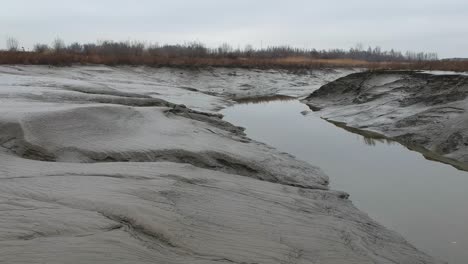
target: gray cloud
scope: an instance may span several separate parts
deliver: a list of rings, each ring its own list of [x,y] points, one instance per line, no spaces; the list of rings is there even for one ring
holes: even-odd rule
[[[4,35],[17,37],[25,47],[30,47],[37,42],[49,42],[58,36],[68,42],[75,41],[85,42],[106,39],[122,40],[133,39],[145,40],[149,42],[170,43],[199,40],[213,47],[227,41],[234,46],[250,44],[259,47],[261,43],[275,45],[291,45],[300,47],[333,48],[348,48],[360,42],[366,45],[378,45],[388,49],[393,48],[401,50],[436,51],[443,57],[468,56],[468,2],[455,0],[436,1],[432,0],[392,1],[375,0],[321,1],[311,1],[293,0],[288,1],[240,0],[235,1],[211,0],[185,1],[179,0],[165,1],[131,0],[69,1],[48,0],[36,1],[15,0],[3,3],[0,12],[0,30]],[[0,47],[5,46],[1,40]]]

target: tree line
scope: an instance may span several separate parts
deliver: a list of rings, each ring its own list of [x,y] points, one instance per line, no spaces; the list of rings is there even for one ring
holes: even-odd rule
[[[360,44],[347,50],[343,49],[336,49],[322,50],[302,48],[297,48],[289,46],[270,46],[265,48],[257,49],[251,45],[247,45],[243,48],[234,48],[230,45],[225,43],[215,48],[211,48],[199,42],[188,42],[183,44],[169,45],[149,44],[139,41],[99,41],[95,43],[81,43],[75,42],[67,45],[63,40],[57,38],[50,44],[43,44],[39,43],[34,45],[32,52],[43,54],[65,54],[91,56],[95,55],[100,56],[113,56],[117,57],[124,56],[141,57],[148,56],[166,58],[223,58],[236,59],[241,58],[274,59],[293,57],[300,57],[314,59],[330,60],[337,59],[346,59],[359,60],[371,62],[394,62],[435,61],[439,59],[437,53],[415,52],[408,51],[404,53],[393,50],[383,50],[379,47],[369,47],[366,49]],[[6,41],[7,50],[11,52],[26,52],[15,38],[8,38]]]

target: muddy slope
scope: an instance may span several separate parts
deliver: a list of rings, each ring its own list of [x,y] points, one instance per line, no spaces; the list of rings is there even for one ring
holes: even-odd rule
[[[179,77],[166,73],[160,74],[141,68],[139,75],[124,68],[94,67],[77,67],[54,70],[38,67],[6,68],[0,74],[0,232],[0,263],[279,263],[352,263],[400,263],[405,264],[438,262],[415,248],[396,233],[385,228],[354,207],[345,192],[329,190],[327,176],[318,168],[246,137],[241,129],[222,120],[220,115],[197,111],[162,99],[185,96],[177,87],[141,83],[141,76],[146,74],[148,79]],[[214,97],[193,91],[198,102],[210,101]],[[200,104],[199,108],[211,109],[212,104]],[[93,78],[97,83],[86,81],[87,74]]]
[[[398,141],[413,149],[421,152],[428,158],[448,163],[464,170],[468,170],[468,103],[467,99],[468,91],[468,76],[458,75],[447,75],[411,72],[387,72],[367,72],[352,74],[325,85],[303,100],[314,110],[322,112],[322,116],[340,126],[357,129],[355,132],[364,133],[376,133]]]
[[[0,90],[0,97],[26,97],[32,100],[45,101],[66,101],[75,102],[92,101],[100,103],[116,103],[126,105],[150,106],[156,104],[158,99],[162,99],[178,104],[184,104],[192,109],[204,111],[216,111],[244,98],[271,96],[279,94],[296,97],[305,96],[327,83],[357,71],[357,69],[329,69],[292,72],[280,70],[251,70],[231,68],[180,69],[174,68],[129,67],[85,66],[63,67],[33,66],[0,66],[1,82],[4,89]],[[27,87],[35,87],[38,92],[34,93],[27,92]]]

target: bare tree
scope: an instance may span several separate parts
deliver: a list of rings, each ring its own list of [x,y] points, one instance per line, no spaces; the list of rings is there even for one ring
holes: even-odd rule
[[[7,50],[12,51],[18,51],[19,46],[19,42],[16,38],[10,37],[9,36],[6,40],[6,42]]]
[[[52,46],[53,46],[54,51],[57,53],[64,51],[66,47],[65,42],[61,39],[60,38],[56,38],[53,42]]]
[[[222,45],[218,47],[218,53],[221,54],[225,55],[233,51],[232,45],[231,47],[228,43],[223,43]]]
[[[360,52],[364,50],[364,46],[363,43],[360,42],[355,44],[355,48],[354,49],[359,52]]]

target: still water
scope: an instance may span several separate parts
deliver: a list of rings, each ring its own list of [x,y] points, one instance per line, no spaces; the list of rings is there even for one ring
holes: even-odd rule
[[[351,194],[350,198],[357,207],[387,227],[400,233],[411,243],[428,254],[453,264],[468,264],[468,172],[460,171],[448,165],[427,160],[421,154],[409,150],[398,143],[382,140],[375,140],[351,133],[321,119],[318,113],[300,113],[309,110],[307,106],[296,100],[283,100],[281,101],[237,104],[222,111],[227,121],[246,128],[246,132],[249,137],[273,146],[311,164],[321,167],[330,178],[332,189],[345,191]]]

